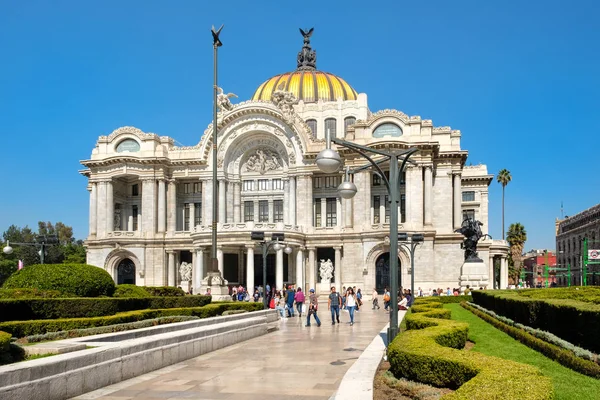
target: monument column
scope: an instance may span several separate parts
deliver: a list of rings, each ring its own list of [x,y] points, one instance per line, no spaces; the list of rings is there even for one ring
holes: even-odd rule
[[[193,278],[194,286],[193,284],[194,290],[194,294],[201,294],[200,291],[201,284],[204,277],[204,248],[200,247],[201,248],[196,248],[196,257],[194,267]]]
[[[334,247],[335,253],[334,267],[335,285],[337,291],[341,290],[342,281],[341,274],[342,267],[341,260],[341,247],[337,246],[339,247]]]
[[[508,267],[507,258],[503,256],[501,258],[500,279],[500,288],[498,289],[506,289],[508,285]]]
[[[167,217],[167,232],[174,232],[176,229],[176,219],[177,221],[176,212],[176,183],[174,179],[168,181],[167,197],[168,195],[167,202],[167,206],[168,210]]]
[[[494,279],[494,256],[490,254],[489,259],[488,278],[488,289],[494,289],[495,282]]]
[[[238,182],[234,183],[233,184],[233,193],[234,199],[233,197],[234,215],[234,223],[240,223],[241,221],[241,193],[240,188],[241,190],[241,184]]]
[[[289,219],[290,209],[290,183],[288,179],[284,179],[283,184],[284,182],[284,189],[283,210],[283,220],[284,224],[289,224],[290,218]]]
[[[427,164],[424,168],[424,224],[428,227],[432,226],[432,179],[432,166]]]
[[[176,286],[175,257],[175,251],[173,250],[167,250],[168,258],[167,270],[168,282],[168,286]]]
[[[254,293],[254,288],[255,284],[254,279],[255,275],[254,258],[254,244],[250,245],[246,245],[247,253],[247,263],[246,261],[247,267],[246,276],[247,278],[246,287],[249,293]]]
[[[222,278],[224,279],[224,266],[223,261],[224,257],[223,256],[223,252],[222,248],[218,246],[217,248],[217,252],[218,268]]]
[[[453,173],[453,217],[454,229],[458,229],[462,226],[461,205],[461,174],[458,170]]]
[[[222,224],[226,223],[226,182],[224,179],[220,180],[219,181],[219,186],[218,190],[219,194],[218,219],[218,223]]]
[[[112,232],[114,229],[114,208],[113,187],[112,180],[105,181],[106,189],[106,232]]]
[[[296,180],[294,176],[290,176],[289,179],[289,221],[288,223],[294,226],[296,225]]]
[[[166,232],[166,187],[164,179],[159,179],[158,182],[158,223],[157,232],[162,233]]]
[[[276,253],[276,289],[280,290],[283,289],[283,249],[279,249]]]
[[[316,274],[315,270],[316,248],[314,247],[310,247],[309,249],[308,247],[309,253],[308,278],[307,280],[309,285],[309,289],[313,288],[314,290],[315,286],[315,274]]]
[[[90,204],[89,227],[89,233],[90,237],[95,237],[97,229],[97,186],[96,182],[90,182]]]
[[[296,286],[304,289],[304,253],[302,248],[297,249],[296,258]]]

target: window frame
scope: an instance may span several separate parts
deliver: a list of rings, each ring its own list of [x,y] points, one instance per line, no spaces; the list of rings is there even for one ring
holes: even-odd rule
[[[325,136],[327,133],[327,129],[329,128],[330,132],[330,138],[332,139],[337,137],[337,122],[336,118],[335,118],[329,117],[331,118],[327,118],[324,120]],[[330,126],[328,127],[328,123]]]

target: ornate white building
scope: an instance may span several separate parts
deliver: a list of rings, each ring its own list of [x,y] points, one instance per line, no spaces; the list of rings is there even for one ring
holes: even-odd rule
[[[465,166],[468,152],[460,147],[461,133],[448,127],[435,127],[431,121],[390,109],[370,112],[366,94],[357,92],[341,77],[316,70],[316,54],[305,37],[304,47],[298,55],[298,70],[272,77],[259,86],[251,99],[232,106],[224,103],[218,118],[218,158],[212,159],[212,123],[208,126],[198,145],[186,147],[175,146],[172,138],[144,132],[134,127],[122,127],[105,136],[100,136],[89,160],[82,161],[90,195],[89,237],[86,242],[88,263],[105,268],[118,283],[134,283],[140,285],[182,285],[179,266],[184,262],[193,264],[192,287],[198,288],[210,262],[212,203],[212,168],[215,161],[218,168],[218,249],[219,268],[229,283],[253,287],[262,282],[262,256],[257,243],[250,239],[251,231],[282,232],[294,251],[288,255],[282,251],[269,255],[267,263],[267,281],[279,287],[288,282],[307,288],[318,286],[320,261],[330,259],[334,266],[333,279],[337,287],[355,285],[369,292],[374,287],[380,289],[389,284],[389,207],[386,189],[377,175],[365,170],[352,176],[359,193],[351,200],[340,199],[336,189],[343,179],[343,173],[322,174],[315,164],[315,157],[324,147],[326,129],[332,136],[375,148],[395,149],[418,148],[419,152],[411,158],[417,164],[408,166],[402,181],[399,230],[410,233],[423,233],[426,241],[417,248],[415,260],[415,283],[423,289],[458,286],[463,261],[462,236],[454,231],[468,215],[483,222],[483,234],[488,230],[488,187],[492,179],[485,165]],[[489,267],[489,276],[494,275],[493,266],[501,270],[500,286],[505,287],[507,280],[507,247],[503,241],[486,240],[479,244],[479,255]],[[408,254],[400,248],[401,280],[405,288],[410,282],[410,260]],[[338,149],[348,166],[362,166],[366,161],[343,149]]]

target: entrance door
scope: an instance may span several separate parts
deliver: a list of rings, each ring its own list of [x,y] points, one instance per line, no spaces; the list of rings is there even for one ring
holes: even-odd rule
[[[135,284],[135,264],[129,259],[127,258],[122,260],[119,264],[117,268],[117,284]]]
[[[390,287],[390,257],[389,252],[381,254],[376,261],[376,289],[379,294],[383,294],[386,287],[389,289]],[[400,288],[401,274],[401,264],[399,258],[398,263],[398,288]]]

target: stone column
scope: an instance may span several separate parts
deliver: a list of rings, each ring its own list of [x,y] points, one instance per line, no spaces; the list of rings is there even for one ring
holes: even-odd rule
[[[488,275],[488,289],[494,289],[494,256],[490,254],[489,258]]]
[[[175,251],[171,250],[167,250],[168,258],[167,270],[168,282],[168,286],[176,286],[176,279],[175,258]]]
[[[284,281],[283,272],[283,249],[281,249],[276,252],[276,288],[279,289],[279,290],[283,288],[283,279]]]
[[[313,227],[314,216],[313,211],[313,189],[312,176],[306,175],[298,178],[302,181],[304,191],[300,193],[304,193],[304,197],[300,198],[300,202],[297,203],[297,208],[298,222],[304,226],[304,232],[305,232]]]
[[[341,247],[334,247],[335,252],[335,256],[334,273],[336,290],[340,290],[342,284],[341,269],[342,271],[341,254]]]
[[[343,223],[343,213],[344,215],[342,208],[342,198],[337,196],[336,201],[336,225],[341,228],[344,224]]]
[[[227,222],[226,221],[226,181],[224,180],[220,180],[219,183],[218,194],[219,194],[218,217],[218,222],[222,224]]]
[[[89,226],[89,233],[90,237],[95,237],[97,230],[97,186],[96,182],[90,182],[90,203]]]
[[[142,201],[141,208],[142,216],[141,221],[138,222],[142,227],[141,231],[145,234],[154,234],[156,225],[156,184],[154,178],[147,178],[142,181]]]
[[[97,183],[96,193],[97,191],[96,214],[96,233],[97,237],[104,237],[106,229],[106,188],[105,181],[101,181]]]
[[[176,224],[177,218],[176,214],[177,210],[176,197],[176,181],[173,179],[169,180],[167,194],[168,195],[167,202],[168,213],[167,214],[167,230],[170,232],[174,232],[176,229]]]
[[[320,200],[321,210],[321,227],[326,227],[326,203],[327,199],[324,197],[323,196]]]
[[[241,183],[237,182],[233,184],[233,201],[234,211],[233,209],[234,215],[234,223],[240,223],[241,221]]]
[[[133,218],[134,218],[132,210],[128,210],[127,230],[128,231],[133,231]],[[138,220],[139,222],[139,219]]]
[[[202,195],[203,201],[202,200],[204,216],[202,220],[204,226],[212,226],[212,211],[213,207],[212,194],[212,188],[214,183],[210,180],[206,180],[203,189]]]
[[[344,210],[344,226],[348,228],[352,228],[353,226],[353,199],[345,199],[343,200]]]
[[[304,254],[302,247],[297,250],[296,257],[296,261],[295,265],[296,271],[296,286],[304,289]]]
[[[166,230],[166,187],[164,178],[158,181],[158,226],[157,231],[160,233],[164,233]]]
[[[224,278],[224,262],[223,251],[221,247],[217,247],[217,253],[218,267],[222,277]]]
[[[289,196],[289,224],[296,226],[296,220],[296,180],[294,176],[289,176],[289,189],[290,187]]]
[[[273,200],[274,199],[270,198],[268,200],[268,221],[269,223],[273,223],[274,219],[274,207]],[[284,208],[285,210],[285,207]]]
[[[192,232],[194,231],[195,225],[195,205],[193,201],[192,200],[189,204],[189,221],[188,219],[189,225],[189,231]]]
[[[255,223],[259,222],[259,202],[258,200],[254,200],[253,203],[253,222]]]
[[[453,219],[454,229],[460,228],[462,223],[461,206],[461,175],[458,171],[453,173]]]
[[[204,248],[196,248],[196,258],[194,266],[193,276],[193,280],[194,294],[200,294],[200,290],[201,284],[205,274],[204,269]]]
[[[289,224],[289,219],[290,221],[289,215],[290,209],[289,211],[290,197],[290,183],[288,179],[284,179],[283,181],[284,185],[284,189],[283,210],[283,220],[284,224]]]
[[[370,227],[372,221],[371,210],[372,206],[371,191],[371,174],[367,171],[358,172],[354,177],[354,181],[357,187],[358,191],[353,201],[354,201],[353,207],[358,216],[354,221],[360,226]]]
[[[316,248],[312,247],[314,248],[308,248],[309,252],[308,278],[309,288],[315,288],[315,274],[316,274],[315,270]]]
[[[432,226],[432,212],[433,214],[432,205],[432,184],[433,186],[432,177],[432,166],[428,165],[424,167],[424,224],[428,227]]]
[[[500,280],[500,288],[498,289],[506,289],[508,285],[508,264],[506,256],[501,258]]]
[[[106,186],[106,232],[112,232],[114,229],[114,206],[113,187],[112,180],[105,182]]]
[[[386,196],[387,195],[384,194],[380,195],[379,217],[379,223],[381,224],[385,223],[385,219],[386,201]],[[391,197],[387,196],[387,200],[389,201]],[[391,208],[391,203],[390,206]]]
[[[247,266],[246,275],[247,279],[246,286],[248,291],[252,290],[252,294],[254,289],[255,284],[254,279],[255,275],[254,258],[254,245],[246,245],[247,253]]]

